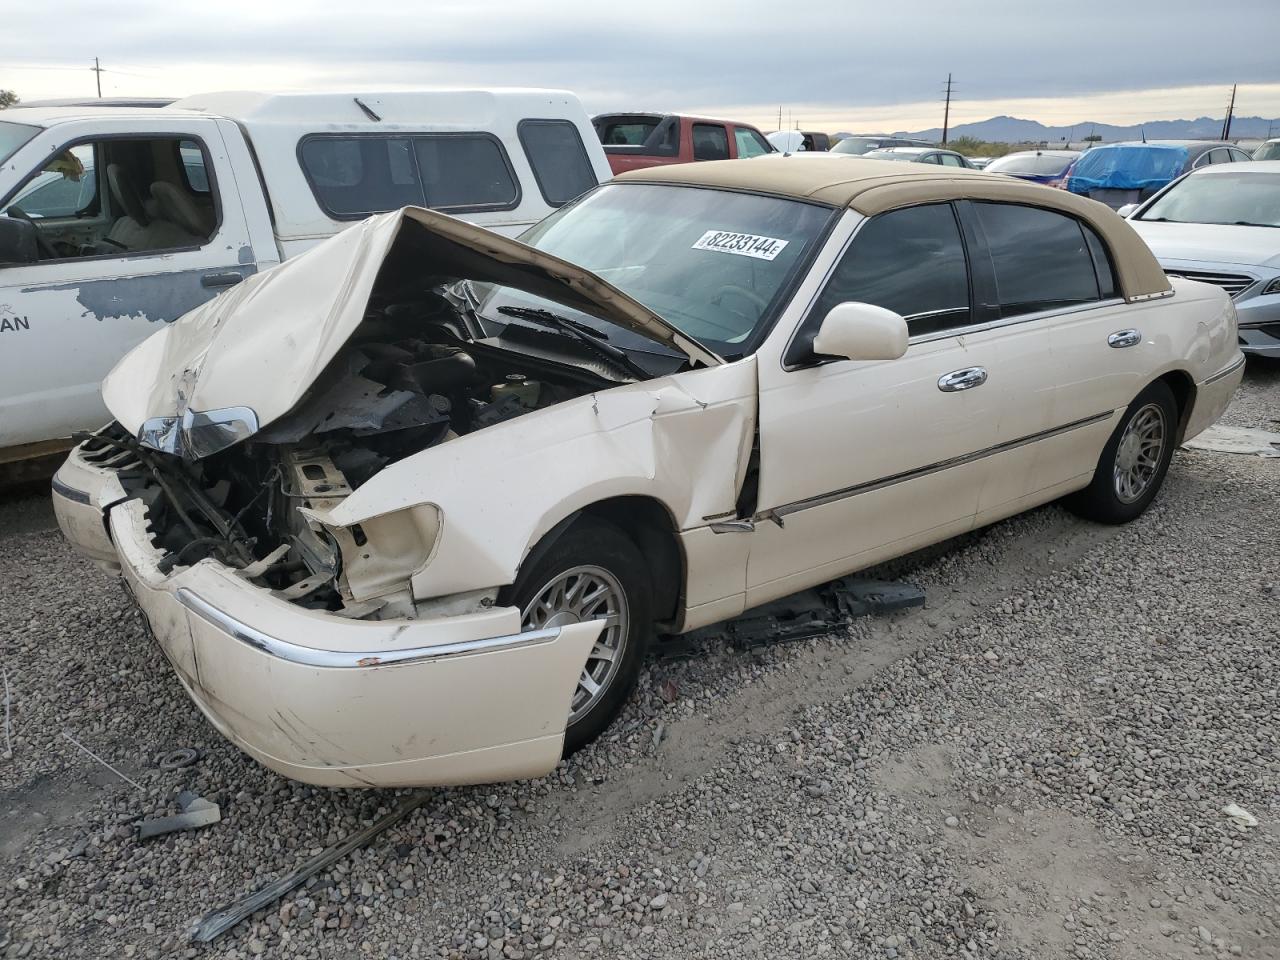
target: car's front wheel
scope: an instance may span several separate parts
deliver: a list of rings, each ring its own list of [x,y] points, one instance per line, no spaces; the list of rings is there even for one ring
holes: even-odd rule
[[[617,526],[589,516],[576,522],[545,548],[534,551],[500,601],[520,608],[523,630],[533,630],[599,619],[606,622],[586,662],[571,700],[564,750],[566,757],[598,737],[617,716],[637,681],[653,627],[650,578],[643,557],[635,543]]]
[[[1082,517],[1105,523],[1117,524],[1129,522],[1142,514],[1153,500],[1162,484],[1174,451],[1178,420],[1177,405],[1169,386],[1160,380],[1145,388],[1129,406],[1105,447],[1090,485],[1066,501],[1068,507]]]

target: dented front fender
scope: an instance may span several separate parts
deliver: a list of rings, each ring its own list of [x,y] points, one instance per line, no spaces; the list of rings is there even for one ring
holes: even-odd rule
[[[750,359],[597,392],[434,446],[384,469],[330,512],[325,521],[343,527],[426,503],[440,510],[440,529],[430,562],[411,577],[414,596],[421,599],[511,583],[524,556],[541,537],[574,511],[617,496],[648,496],[663,504],[681,530],[706,525],[708,518],[731,514],[748,465],[756,417],[757,401],[755,359]]]

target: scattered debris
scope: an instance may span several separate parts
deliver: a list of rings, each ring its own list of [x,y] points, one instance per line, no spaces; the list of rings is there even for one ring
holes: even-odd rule
[[[144,793],[148,792],[143,786],[120,771],[105,760],[86,747],[64,730],[62,736],[89,756],[105,767],[121,779],[131,784]]]
[[[1234,803],[1232,803],[1222,808],[1221,812],[1237,824],[1248,828],[1257,827],[1259,823],[1258,819],[1248,811]]]
[[[659,746],[663,739],[665,734],[665,722],[660,720],[655,729],[653,735],[653,745],[655,749]]]
[[[1251,455],[1267,458],[1280,458],[1280,434],[1259,429],[1237,427],[1215,424],[1184,444],[1185,447],[1215,452]]]
[[[835,580],[816,588],[800,592],[754,609],[748,614],[726,622],[692,631],[684,636],[666,641],[659,652],[666,657],[692,656],[708,641],[720,641],[751,650],[782,642],[795,642],[822,636],[860,617],[923,606],[926,600],[923,590],[905,583],[848,577]]]
[[[184,747],[173,750],[165,754],[158,762],[159,769],[165,771],[172,771],[184,768],[193,764],[200,759],[201,753],[193,748]]]
[[[673,703],[679,698],[679,687],[672,679],[666,679],[658,686],[658,693],[662,700],[668,704]]]
[[[301,867],[232,904],[206,914],[190,932],[190,940],[205,943],[210,942],[255,912],[276,901],[311,877],[340,860],[404,818],[424,802],[430,794],[423,790],[406,798],[393,810],[367,827],[331,846],[304,863]]]
[[[192,830],[218,823],[221,819],[219,806],[189,791],[182,791],[176,800],[182,812],[177,815],[156,818],[144,821],[139,825],[138,840],[144,840],[174,832],[185,830]]]

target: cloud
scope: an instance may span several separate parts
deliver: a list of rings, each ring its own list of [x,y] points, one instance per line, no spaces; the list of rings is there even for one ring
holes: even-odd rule
[[[1269,30],[1232,30],[1228,45],[1216,40],[1224,24],[1264,24],[1274,19],[1274,0],[1224,0],[1211,6],[1172,0],[1078,0],[1066,6],[995,0],[982,4],[919,0],[908,8],[864,0],[738,0],[652,0],[630,5],[573,0],[544,4],[499,0],[408,5],[377,0],[341,5],[290,0],[175,7],[152,0],[115,0],[111,3],[66,0],[58,5],[58,30],[49,30],[49,9],[32,3],[5,14],[6,48],[26,52],[0,65],[0,86],[14,86],[28,98],[92,92],[92,75],[82,71],[94,55],[102,58],[109,92],[161,94],[232,88],[406,85],[551,86],[575,89],[592,110],[646,107],[674,109],[739,107],[765,117],[772,104],[802,105],[808,113],[855,117],[889,108],[915,113],[939,98],[947,71],[955,74],[958,103],[1079,101],[1117,91],[1199,88],[1236,82],[1262,84],[1275,79]],[[22,70],[24,59],[43,69]]]

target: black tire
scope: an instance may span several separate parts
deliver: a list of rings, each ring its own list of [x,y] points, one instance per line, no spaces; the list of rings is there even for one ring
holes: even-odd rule
[[[572,717],[565,734],[564,755],[569,756],[599,736],[615,719],[635,687],[653,630],[651,579],[641,551],[619,527],[594,517],[583,517],[549,543],[537,546],[522,566],[514,583],[500,593],[499,602],[518,607],[522,612],[522,626],[536,627],[538,615],[526,610],[538,595],[563,575],[580,568],[596,568],[612,576],[625,598],[626,628],[613,635],[620,651],[614,668],[605,671],[601,689],[593,701],[581,686],[575,693],[575,704],[581,695],[589,705],[577,718]],[[583,675],[604,662],[588,659]],[[600,638],[606,641],[610,636],[607,628]]]
[[[1089,486],[1066,499],[1065,505],[1079,516],[1102,523],[1121,524],[1134,520],[1146,510],[1157,494],[1163,482],[1173,455],[1179,422],[1177,403],[1170,388],[1162,381],[1155,381],[1144,389],[1130,405],[1109,440],[1100,458],[1092,481]],[[1154,469],[1141,485],[1119,478],[1117,471],[1117,461],[1121,455],[1121,445],[1132,424],[1135,428],[1135,436],[1141,435],[1142,424],[1152,424],[1154,418],[1159,420],[1162,442],[1158,455],[1147,457],[1154,462]],[[1128,450],[1131,454],[1134,440],[1129,440]]]

